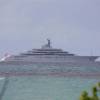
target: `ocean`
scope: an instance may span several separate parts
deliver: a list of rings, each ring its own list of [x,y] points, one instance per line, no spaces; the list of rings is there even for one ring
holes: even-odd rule
[[[91,67],[86,66],[78,67],[69,67],[65,65],[44,65],[38,64],[40,65],[35,64],[33,65],[0,65],[0,100],[79,100],[79,95],[80,97],[81,92],[85,90],[89,92],[91,91],[91,87],[95,85],[98,82],[100,82],[100,67],[93,66]]]

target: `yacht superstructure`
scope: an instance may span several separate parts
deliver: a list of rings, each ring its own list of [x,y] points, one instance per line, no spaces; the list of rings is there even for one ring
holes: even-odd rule
[[[20,55],[14,55],[5,57],[0,61],[5,62],[10,62],[14,63],[14,62],[18,63],[18,62],[33,63],[78,63],[83,62],[81,63],[88,62],[95,62],[95,60],[99,57],[97,56],[79,56],[68,52],[61,49],[57,49],[52,47],[51,45],[51,41],[48,39],[46,40],[48,41],[47,44],[43,45],[40,49],[33,49],[24,53],[18,54]]]

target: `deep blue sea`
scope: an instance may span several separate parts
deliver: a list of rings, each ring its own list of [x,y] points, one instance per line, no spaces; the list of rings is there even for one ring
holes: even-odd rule
[[[90,67],[86,66],[78,67],[69,67],[65,65],[61,66],[49,65],[23,65],[25,66],[19,65],[0,65],[0,94],[1,98],[0,100],[79,100],[79,95],[80,97],[81,92],[85,90],[90,91],[92,86],[93,86],[98,82],[100,81],[100,77],[99,75],[100,71],[100,67]],[[5,85],[6,76],[7,78],[6,84]],[[53,74],[56,73],[58,74]],[[29,74],[30,73],[32,74]],[[40,73],[42,74],[39,74]],[[47,74],[48,73],[50,74]]]

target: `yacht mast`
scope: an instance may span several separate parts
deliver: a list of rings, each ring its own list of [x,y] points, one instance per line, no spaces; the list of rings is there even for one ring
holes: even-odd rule
[[[51,43],[50,39],[47,39],[48,43],[49,44],[47,44],[50,49],[51,47]]]

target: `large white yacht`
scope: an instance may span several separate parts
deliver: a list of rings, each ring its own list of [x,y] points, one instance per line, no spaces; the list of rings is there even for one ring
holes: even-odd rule
[[[43,45],[41,48],[37,49],[33,49],[24,53],[22,53],[18,55],[11,55],[13,56],[7,55],[1,59],[1,62],[12,63],[84,63],[95,62],[95,60],[99,57],[97,56],[81,56],[70,53],[66,51],[64,51],[61,49],[57,49],[52,47],[51,44],[51,42],[48,38],[47,40],[47,44]]]

